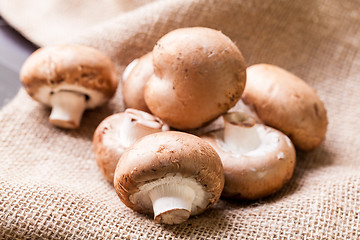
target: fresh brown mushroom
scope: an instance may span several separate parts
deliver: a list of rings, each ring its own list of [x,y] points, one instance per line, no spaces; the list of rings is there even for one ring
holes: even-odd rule
[[[308,151],[318,147],[325,138],[328,122],[326,111],[323,103],[318,96],[315,90],[298,77],[279,67],[268,64],[257,64],[247,68],[247,82],[243,97],[243,101],[254,109],[259,117],[264,123],[279,130],[288,135],[294,144],[298,149]]]
[[[220,158],[213,148],[207,143],[198,137],[187,133],[171,131],[148,135],[142,138],[131,146],[122,156],[116,168],[114,180],[115,189],[119,197],[124,204],[132,209],[141,213],[150,214],[154,214],[155,223],[178,224],[187,220],[190,216],[199,214],[214,204],[219,198],[224,185],[224,179],[223,170]]]
[[[151,52],[131,62],[126,68],[123,74],[123,97],[126,108],[131,108],[138,109],[143,111],[150,112],[146,104],[144,97],[144,89],[147,82],[153,74],[152,58],[152,54]]]
[[[75,128],[79,127],[84,110],[90,108],[94,108],[103,104],[113,96],[116,90],[118,82],[115,67],[111,60],[100,51],[90,47],[79,45],[59,45],[40,48],[36,51],[26,60],[21,69],[20,76],[23,85],[30,96],[36,100],[52,108],[51,114],[49,118],[51,124],[59,127],[68,128]]]
[[[206,124],[213,120],[233,107],[240,98],[244,89],[246,80],[246,68],[244,59],[240,51],[234,43],[226,36],[219,31],[207,28],[199,27],[178,29],[163,36],[156,44],[153,50],[153,60],[154,74],[147,83],[144,94],[146,103],[152,113],[174,128],[183,130],[197,128]]]
[[[113,183],[115,168],[123,152],[133,144],[137,140],[146,135],[162,131],[166,131],[170,128],[158,118],[148,113],[134,109],[126,109],[125,112],[113,114],[102,121],[94,132],[93,139],[93,146],[96,162],[102,173],[109,182]]]
[[[292,176],[294,170],[296,159],[295,150],[291,141],[286,135],[279,131],[261,124],[256,124],[255,120],[246,114],[238,112],[233,112],[223,115],[224,121],[224,129],[215,131],[201,137],[210,143],[220,156],[224,167],[225,180],[225,184],[222,196],[231,198],[246,199],[256,199],[264,197],[276,192],[284,186]]]

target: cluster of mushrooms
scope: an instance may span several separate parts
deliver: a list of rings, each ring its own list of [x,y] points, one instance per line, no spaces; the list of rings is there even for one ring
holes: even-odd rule
[[[325,137],[328,122],[324,106],[314,90],[298,77],[274,65],[258,64],[246,68],[245,61],[239,49],[227,36],[216,30],[199,27],[174,30],[163,36],[156,44],[151,52],[129,64],[123,74],[122,88],[126,111],[112,115],[103,120],[94,133],[93,144],[96,161],[106,179],[113,184],[120,199],[127,206],[136,211],[154,216],[155,222],[167,224],[179,224],[211,207],[220,197],[252,200],[262,198],[274,193],[283,187],[292,176],[296,160],[295,147],[300,150],[309,151],[319,146]],[[21,71],[21,80],[30,96],[52,108],[50,122],[56,126],[66,128],[78,128],[84,110],[104,104],[114,95],[118,82],[117,72],[111,60],[98,50],[88,47],[76,45],[63,45],[41,48],[28,58]],[[213,123],[217,119],[223,120],[221,127],[198,137],[190,132]],[[238,103],[251,112],[230,110]]]

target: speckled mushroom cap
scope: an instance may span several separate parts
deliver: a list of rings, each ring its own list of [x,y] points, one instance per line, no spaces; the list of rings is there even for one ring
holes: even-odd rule
[[[140,138],[146,135],[162,131],[168,131],[169,127],[158,118],[148,113],[139,110],[127,108],[123,113],[116,113],[104,119],[95,130],[93,137],[93,148],[96,161],[99,168],[104,176],[109,182],[113,183],[115,168],[121,156],[128,147]]]
[[[235,141],[243,135],[243,141],[239,143],[245,145],[257,138],[250,148],[245,151],[239,151],[235,143],[233,147],[225,137],[224,129],[211,132],[201,137],[209,143],[216,151],[219,155],[223,164],[225,179],[225,184],[222,196],[229,198],[245,199],[252,200],[262,198],[276,192],[284,186],[292,177],[296,161],[296,156],[294,147],[291,141],[286,135],[279,131],[261,124],[256,124],[254,120],[242,120],[234,119],[240,115],[237,113],[227,113],[228,120],[233,119],[236,120],[228,123],[232,126],[230,140]],[[241,132],[236,132],[235,127],[241,127],[246,129]]]
[[[118,83],[116,70],[114,65],[110,59],[98,50],[90,47],[79,45],[59,45],[55,46],[50,46],[41,48],[36,51],[26,60],[21,69],[20,76],[22,83],[28,94],[36,100],[51,107],[50,96],[58,91],[65,91],[78,92],[85,95],[87,99],[86,108],[93,108],[102,104],[114,95]]]
[[[128,65],[123,75],[123,87],[122,89],[124,102],[127,108],[131,108],[138,109],[143,111],[150,112],[146,104],[144,97],[144,89],[147,82],[153,74],[152,57],[152,53],[150,52],[138,59],[136,59]]]
[[[160,182],[164,179],[181,178],[177,182],[185,182],[189,180],[197,185],[196,198],[202,198],[194,201],[201,201],[198,206],[192,205],[191,215],[199,214],[216,202],[220,196],[224,183],[224,179],[223,170],[220,158],[213,148],[203,140],[196,136],[181,132],[169,131],[149,135],[142,138],[129,148],[122,156],[117,166],[114,181],[115,190],[124,204],[136,211],[143,213],[152,214],[151,199],[144,193],[139,197],[137,197],[142,190],[149,189],[152,183]]]
[[[178,129],[193,129],[204,125],[222,114],[235,105],[240,98],[244,89],[246,80],[246,68],[244,59],[240,51],[234,43],[226,36],[219,31],[207,28],[199,27],[185,28],[175,30],[162,37],[156,44],[153,50],[153,60],[154,74],[149,80],[145,89],[145,100],[152,113],[159,117],[165,122],[171,126]]]
[[[307,151],[315,148],[321,144],[325,137],[328,121],[325,107],[323,103],[319,98],[315,90],[299,78],[285,70],[273,65],[267,64],[257,64],[247,68],[247,84],[243,96],[243,101],[254,108],[259,117],[264,123],[277,129],[288,135],[294,144],[298,149]]]

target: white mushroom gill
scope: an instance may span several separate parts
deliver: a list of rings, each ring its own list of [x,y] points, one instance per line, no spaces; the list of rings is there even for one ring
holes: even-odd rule
[[[149,209],[153,209],[155,222],[158,222],[168,224],[178,224],[187,220],[190,216],[198,213],[207,206],[208,200],[211,196],[211,194],[206,192],[203,186],[197,182],[194,178],[185,178],[177,174],[178,175],[169,175],[163,178],[145,184],[140,187],[138,192],[130,196],[130,201],[143,207]]]
[[[57,126],[67,128],[77,128],[79,125],[84,111],[88,108],[93,108],[104,103],[106,100],[103,95],[103,94],[97,91],[80,86],[75,86],[68,84],[61,84],[57,86],[52,88],[48,86],[44,86],[39,88],[38,92],[34,96],[34,98],[39,101],[50,107],[52,107],[52,111],[49,119],[51,123]]]
[[[69,91],[59,91],[55,93],[50,97],[50,102],[52,109],[49,119],[51,123],[57,126],[68,128],[77,128],[80,124],[81,119],[84,111],[86,107],[86,100],[85,95],[80,93]]]
[[[251,151],[244,153],[244,155],[251,157],[261,156],[265,156],[275,152],[279,151],[280,137],[281,137],[279,133],[270,130],[264,127],[264,125],[257,125],[253,128],[256,128],[257,134],[261,140],[261,144],[255,149]]]
[[[270,131],[260,124],[256,124],[253,118],[244,113],[240,112],[232,112],[224,115],[224,124],[223,139],[219,142],[222,147],[225,151],[230,151],[234,155],[238,156],[242,155],[251,156],[256,156],[265,155],[269,153],[274,151],[278,147],[279,141],[279,134],[273,131]]]
[[[101,92],[91,89],[80,86],[76,86],[64,83],[54,87],[44,86],[39,88],[38,92],[35,94],[34,98],[39,101],[42,102],[48,106],[52,106],[51,104],[51,100],[53,96],[55,96],[56,93],[61,92],[72,92],[76,94],[79,94],[86,95],[89,97],[86,102],[86,108],[93,108],[104,103],[105,103],[106,99]]]
[[[167,130],[167,125],[164,125],[160,120],[153,116],[145,112],[133,109],[126,109],[124,119],[118,132],[119,139],[122,145],[126,148],[130,147],[133,143],[142,137],[154,133],[162,131]]]

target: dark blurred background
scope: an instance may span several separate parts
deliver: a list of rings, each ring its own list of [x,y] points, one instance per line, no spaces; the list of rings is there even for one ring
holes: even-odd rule
[[[19,78],[19,72],[22,65],[25,60],[37,47],[23,37],[16,31],[10,27],[0,15],[0,109],[7,103],[15,96],[19,89],[21,85]]]

